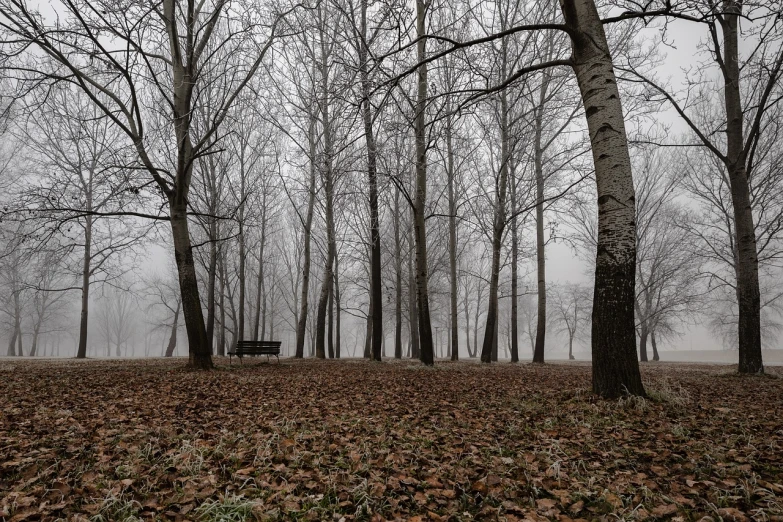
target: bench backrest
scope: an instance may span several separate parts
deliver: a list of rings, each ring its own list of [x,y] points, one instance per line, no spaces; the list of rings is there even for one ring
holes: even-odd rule
[[[238,341],[238,346],[249,347],[277,347],[281,345],[281,341],[248,341],[244,340],[242,341]]]
[[[239,341],[237,344],[237,351],[260,350],[279,351],[281,345],[281,341]]]

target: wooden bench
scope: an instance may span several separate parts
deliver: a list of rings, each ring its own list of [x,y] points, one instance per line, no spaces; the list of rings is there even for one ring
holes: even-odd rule
[[[241,364],[243,356],[248,355],[267,355],[268,360],[270,355],[276,356],[279,365],[279,358],[281,343],[280,341],[239,341],[233,351],[228,352],[231,365],[232,356],[236,355],[240,360]]]

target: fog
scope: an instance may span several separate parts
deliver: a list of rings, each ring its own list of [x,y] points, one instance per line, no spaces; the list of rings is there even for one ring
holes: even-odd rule
[[[602,343],[590,335],[630,314],[641,360],[735,363],[740,353],[762,351],[765,364],[781,364],[783,223],[781,36],[772,7],[757,7],[739,24],[737,108],[724,96],[727,65],[710,50],[727,28],[694,5],[655,19],[617,7],[600,11],[603,18],[629,16],[605,25],[622,105],[623,141],[632,177],[632,238],[635,282],[634,299],[602,316],[604,302],[615,298],[594,279],[602,255],[622,233],[598,207],[616,198],[599,194],[622,184],[619,162],[602,171],[595,132],[591,135],[570,42],[556,6],[491,2],[364,5],[329,1],[309,9],[252,2],[230,7],[215,2],[215,26],[200,14],[202,49],[177,47],[187,22],[134,13],[140,23],[127,25],[122,11],[91,2],[46,6],[40,20],[23,16],[36,9],[22,1],[0,1],[3,36],[2,216],[0,328],[9,356],[140,357],[224,355],[242,341],[280,340],[282,356],[355,357],[419,357],[420,344],[438,358],[533,359],[539,345],[539,359],[588,361]],[[742,173],[732,157],[731,132],[739,120]],[[67,20],[69,37],[46,36],[57,33],[55,13]],[[88,12],[89,23],[67,16],[72,9]],[[176,56],[194,51],[184,66]]]

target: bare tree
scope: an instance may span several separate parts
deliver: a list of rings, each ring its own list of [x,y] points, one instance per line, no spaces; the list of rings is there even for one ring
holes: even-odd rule
[[[113,287],[108,287],[99,300],[100,304],[98,308],[98,320],[97,325],[106,344],[107,356],[111,356],[111,347],[113,346],[116,357],[122,356],[122,347],[125,346],[125,355],[128,355],[127,343],[132,338],[136,324],[136,303],[134,297],[129,288]]]
[[[157,314],[159,310],[163,310],[163,316],[155,326],[169,331],[169,337],[163,356],[172,358],[177,346],[177,336],[180,326],[181,304],[181,296],[178,290],[175,267],[172,266],[169,274],[155,274],[146,283],[145,288],[146,299],[150,302],[148,310]]]
[[[206,334],[189,228],[188,205],[194,165],[198,158],[209,153],[219,138],[219,129],[235,101],[262,64],[273,42],[279,35],[285,14],[276,10],[268,15],[248,6],[257,15],[255,24],[248,24],[230,9],[228,0],[218,0],[196,4],[170,0],[137,8],[117,9],[113,3],[69,0],[61,4],[66,16],[49,23],[23,0],[4,0],[0,5],[0,25],[9,35],[3,45],[16,55],[29,46],[38,49],[40,54],[27,53],[28,63],[21,72],[33,71],[33,82],[67,81],[82,90],[102,113],[123,131],[135,148],[139,160],[167,203],[169,216],[152,215],[148,217],[169,220],[171,227],[190,352],[189,365],[198,368],[212,368],[211,348]],[[214,103],[210,125],[196,134],[191,115],[199,103]],[[225,82],[224,95],[207,99],[194,97],[198,84],[218,78]],[[171,143],[174,156],[158,157],[152,144],[161,141]],[[158,128],[155,136],[155,118],[163,119]],[[143,103],[149,96],[160,103]]]
[[[568,339],[568,360],[573,360],[573,342],[590,323],[590,311],[591,305],[589,291],[581,285],[570,283],[555,286],[552,298],[553,307],[559,329]]]
[[[692,132],[696,143],[710,151],[725,169],[730,189],[736,246],[736,294],[738,306],[739,373],[763,373],[761,346],[761,298],[759,280],[759,251],[755,230],[750,180],[756,165],[756,151],[766,129],[770,111],[781,102],[780,79],[783,72],[783,48],[779,26],[778,1],[756,2],[748,5],[736,0],[717,2],[706,0],[694,2],[652,2],[640,10],[636,6],[624,16],[648,16],[658,15],[683,19],[705,28],[708,37],[701,50],[711,59],[690,77],[684,93],[677,93],[651,75],[630,67],[624,69],[632,78],[642,82],[649,88],[648,96],[652,95],[673,107]],[[722,106],[722,114],[714,120],[703,122],[694,117],[693,109],[705,104]],[[745,33],[751,43],[749,54],[743,55],[740,51],[741,28],[739,20],[744,17],[749,20]],[[720,72],[713,81],[709,68]],[[725,140],[721,135],[716,129],[725,129]]]
[[[39,100],[33,100],[26,126],[17,131],[28,147],[28,167],[38,174],[26,183],[17,184],[16,191],[20,216],[26,212],[39,227],[38,240],[39,248],[50,249],[52,244],[58,245],[60,258],[73,257],[73,272],[79,274],[80,286],[67,285],[50,289],[62,292],[72,289],[81,291],[80,333],[76,357],[83,358],[87,356],[90,292],[91,286],[116,279],[125,271],[118,266],[118,258],[137,247],[145,232],[133,222],[133,218],[121,214],[143,204],[137,171],[127,158],[132,155],[122,133],[82,91],[65,84],[58,84]]]

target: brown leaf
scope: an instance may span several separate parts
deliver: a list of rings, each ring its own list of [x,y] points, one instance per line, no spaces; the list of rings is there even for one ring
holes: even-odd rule
[[[661,517],[671,515],[677,512],[678,508],[676,504],[669,504],[665,505],[660,505],[653,508],[652,513],[653,515]]]
[[[717,514],[726,522],[747,522],[749,519],[743,512],[738,509],[734,508],[719,508]]]

